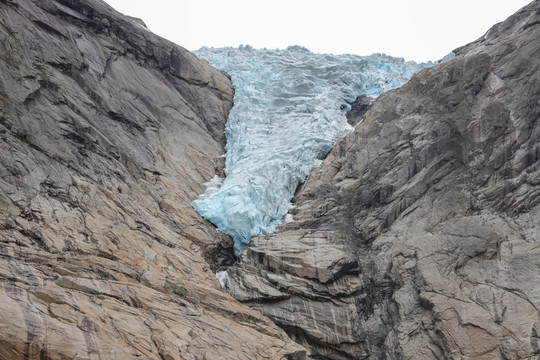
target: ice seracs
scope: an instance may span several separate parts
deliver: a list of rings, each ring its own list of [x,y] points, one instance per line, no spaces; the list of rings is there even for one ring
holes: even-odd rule
[[[364,94],[376,96],[383,92],[402,85],[416,72],[432,63],[419,64],[379,54],[369,56],[316,54],[296,45],[285,50],[257,50],[245,45],[239,48],[203,48],[195,53],[231,77],[235,89],[234,106],[230,113],[225,132],[227,137],[225,179],[221,184],[217,178],[208,183],[208,191],[193,202],[194,208],[222,231],[233,237],[235,255],[248,245],[251,237],[273,232],[282,221],[290,206],[290,201],[297,187],[314,167],[318,166],[337,140],[353,129],[346,121],[345,113],[358,95]]]

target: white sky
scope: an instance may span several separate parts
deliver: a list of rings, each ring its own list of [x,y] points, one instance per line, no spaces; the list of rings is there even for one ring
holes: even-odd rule
[[[417,61],[438,60],[454,49],[477,39],[496,23],[504,20],[532,0],[335,0],[326,2],[313,0],[276,0],[270,1],[248,0],[104,0],[120,12],[143,19],[151,31],[190,50],[195,50],[203,46],[221,47],[248,44],[256,48],[285,48],[290,45],[301,45],[314,52],[339,54],[346,53],[364,55],[380,52]]]

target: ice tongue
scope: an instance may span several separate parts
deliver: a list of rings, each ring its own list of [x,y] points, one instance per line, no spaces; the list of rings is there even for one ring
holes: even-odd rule
[[[194,209],[234,239],[234,250],[236,255],[247,245],[253,236],[271,233],[281,224],[291,205],[290,201],[297,187],[327,154],[338,139],[352,130],[344,115],[356,97],[362,94],[376,96],[385,91],[401,86],[416,72],[432,63],[419,64],[380,54],[368,56],[315,54],[304,48],[296,46],[283,50],[258,50],[245,45],[238,48],[203,48],[196,52],[198,56],[207,59],[211,64],[231,77],[235,89],[234,106],[230,113],[225,132],[227,137],[225,179],[217,188],[215,181],[209,183],[209,191],[193,202]]]

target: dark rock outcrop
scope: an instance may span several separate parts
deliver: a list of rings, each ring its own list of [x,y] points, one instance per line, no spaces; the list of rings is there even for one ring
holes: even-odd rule
[[[232,254],[230,239],[222,237],[190,207],[191,201],[204,191],[204,184],[222,164],[216,160],[224,151],[224,127],[234,93],[228,78],[182,48],[152,34],[140,22],[121,15],[100,0],[2,0],[0,6],[0,359],[302,359],[306,351],[267,319],[223,293],[206,260],[225,247]]]
[[[540,130],[540,4],[537,0],[493,28],[482,39],[456,50],[455,60],[422,71],[403,87],[381,95],[367,112],[362,114],[364,121],[348,136],[339,141],[320,168],[315,169],[298,191],[295,199],[294,222],[286,224],[274,235],[255,238],[230,271],[228,289],[233,296],[270,317],[300,343],[311,349],[314,357],[322,359],[535,359],[540,358]]]
[[[351,110],[347,112],[346,117],[349,124],[355,126],[361,121],[363,120],[363,116],[372,106],[375,100],[375,98],[365,95],[360,95],[351,105]]]

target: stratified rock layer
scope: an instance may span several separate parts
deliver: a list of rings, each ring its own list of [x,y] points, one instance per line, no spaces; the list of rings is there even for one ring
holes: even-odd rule
[[[2,0],[0,4],[0,359],[282,359],[304,359],[305,351],[268,320],[224,293],[204,259],[227,247],[232,257],[232,239],[219,234],[189,206],[204,189],[203,183],[213,176],[224,145],[223,131],[234,93],[228,78],[182,48],[151,34],[140,22],[123,16],[99,0]]]
[[[353,133],[339,141],[320,168],[315,169],[295,196],[294,222],[286,224],[274,235],[255,238],[241,255],[239,263],[229,270],[228,292],[271,318],[320,359],[540,359],[540,132],[540,1],[535,1],[502,23],[496,25],[481,39],[456,51],[455,60],[420,72],[404,87],[381,95],[367,111],[356,109],[364,120]]]

